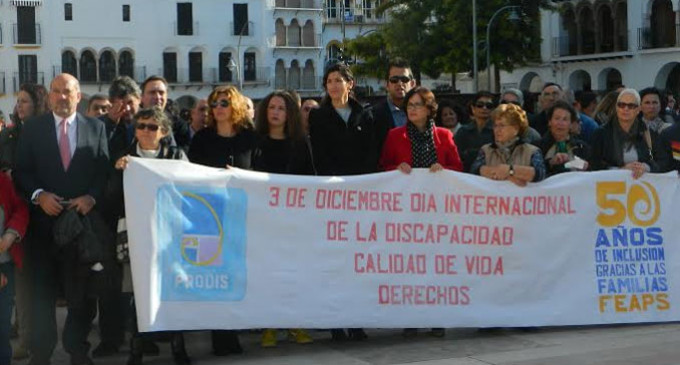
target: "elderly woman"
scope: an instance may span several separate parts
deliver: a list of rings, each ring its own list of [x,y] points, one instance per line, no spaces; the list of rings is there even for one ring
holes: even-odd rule
[[[28,207],[17,194],[9,177],[4,174],[0,174],[0,291],[0,364],[10,364],[12,356],[12,349],[10,345],[10,333],[14,291],[14,276],[15,266],[21,269],[23,252],[19,240],[25,233],[28,223]]]
[[[546,171],[541,151],[536,147],[525,142],[520,138],[526,131],[528,127],[528,122],[526,114],[522,108],[513,104],[504,104],[499,106],[492,112],[491,117],[493,121],[494,142],[482,146],[476,159],[472,165],[471,172],[494,180],[508,180],[519,186],[526,186],[528,182],[536,182],[544,179]]]
[[[576,110],[567,102],[559,100],[547,111],[548,123],[548,131],[538,144],[544,156],[548,176],[570,171],[578,171],[587,170],[588,166],[587,162],[590,157],[590,149],[589,145],[572,135],[573,126],[580,124]],[[581,161],[574,161],[577,156]]]
[[[116,169],[123,170],[127,167],[130,156],[145,158],[188,160],[179,147],[170,144],[169,139],[163,137],[170,135],[172,123],[165,113],[159,108],[141,109],[135,116],[135,141],[127,150],[124,156],[118,159],[115,164]],[[127,365],[141,365],[143,360],[143,342],[144,336],[138,332],[135,319],[134,321],[135,328],[130,343],[130,352]],[[175,364],[191,364],[185,349],[183,336],[181,332],[173,332],[171,336],[171,348]],[[116,180],[112,184],[116,186],[115,192],[121,206],[123,205],[122,174],[119,173],[112,177]],[[124,291],[131,291],[132,287],[129,263],[124,263],[125,276]],[[119,210],[124,213],[124,208]]]
[[[463,166],[450,130],[440,127],[436,127],[433,118],[437,110],[434,94],[428,89],[424,87],[416,87],[407,93],[404,100],[407,114],[407,122],[405,126],[394,128],[388,134],[385,142],[379,164],[386,170],[398,169],[406,174],[410,173],[411,168],[428,168],[432,173],[444,169],[462,171]]]
[[[658,172],[658,166],[654,160],[651,134],[646,124],[638,118],[640,111],[641,97],[635,89],[623,89],[618,96],[616,104],[616,115],[606,124],[594,132],[592,140],[593,149],[590,164],[593,170],[616,169],[626,169],[631,171],[634,178],[638,178],[646,172]]]
[[[465,122],[465,116],[462,108],[449,99],[443,99],[438,105],[437,111],[434,119],[436,127],[443,127],[449,129],[454,134],[460,129]]]

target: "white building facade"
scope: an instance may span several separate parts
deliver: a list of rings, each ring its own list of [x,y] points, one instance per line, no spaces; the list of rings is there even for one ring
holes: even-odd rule
[[[276,88],[295,89],[303,96],[319,96],[322,92],[321,77],[326,63],[334,56],[332,46],[342,40],[335,32],[336,26],[327,14],[337,15],[339,10],[328,13],[325,8],[340,9],[338,0],[214,0],[210,1],[172,0],[0,0],[0,109],[7,115],[12,112],[19,86],[23,83],[38,83],[47,86],[56,74],[67,72],[79,78],[84,99],[96,93],[107,93],[111,80],[120,75],[129,75],[139,82],[152,75],[164,76],[170,83],[170,98],[177,99],[186,95],[205,98],[215,85],[231,83],[240,86],[245,94],[255,99],[261,98]],[[342,9],[352,9],[351,18],[347,13],[345,32],[348,39],[374,28],[380,23],[362,21],[361,16],[367,11],[370,19],[374,19],[373,10],[376,0],[343,0]],[[369,3],[369,10],[364,10],[364,3]]]
[[[542,44],[541,48],[542,64],[515,69],[512,73],[501,72],[501,88],[514,87],[538,93],[542,84],[549,81],[556,82],[575,91],[580,90],[606,91],[620,85],[637,89],[652,86],[678,94],[680,90],[680,0],[582,0],[578,1],[553,1],[559,8],[558,12],[543,11],[541,18]]]

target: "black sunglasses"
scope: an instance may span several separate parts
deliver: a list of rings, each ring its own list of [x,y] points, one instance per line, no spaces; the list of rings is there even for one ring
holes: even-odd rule
[[[389,82],[395,84],[399,82],[406,83],[410,82],[411,80],[411,78],[407,76],[393,76],[389,77]]]
[[[217,108],[219,106],[225,108],[229,107],[230,103],[228,100],[223,100],[225,99],[219,101],[215,101],[213,102],[209,105],[213,108]]]
[[[474,105],[478,108],[494,109],[495,105],[493,102],[476,102]]]
[[[137,123],[136,125],[136,129],[139,130],[144,130],[146,129],[152,132],[157,132],[160,127],[159,125],[153,124],[141,123]]]
[[[617,105],[617,107],[622,109],[625,108],[632,110],[637,108],[639,105],[635,103],[631,103],[619,102],[615,105]]]
[[[515,101],[506,101],[504,100],[499,103],[501,104],[513,104],[521,107],[521,104],[519,102]]]

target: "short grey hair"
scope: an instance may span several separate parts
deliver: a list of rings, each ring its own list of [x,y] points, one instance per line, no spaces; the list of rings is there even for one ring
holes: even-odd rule
[[[524,105],[524,96],[522,91],[516,88],[508,88],[504,90],[502,95],[509,94],[512,94],[516,96],[520,105]],[[502,96],[501,95],[501,98],[502,100]]]
[[[640,105],[641,103],[641,99],[640,95],[637,90],[636,90],[632,88],[627,88],[622,90],[619,94],[617,98],[617,103],[621,100],[622,96],[627,94],[630,95],[634,96],[637,104]]]
[[[126,97],[129,95],[139,98],[141,97],[141,90],[139,86],[133,79],[128,76],[119,76],[113,80],[109,89],[109,99],[112,100],[115,98],[119,98],[121,99]]]

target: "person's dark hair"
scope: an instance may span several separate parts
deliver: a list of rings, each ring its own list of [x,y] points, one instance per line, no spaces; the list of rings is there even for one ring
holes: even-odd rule
[[[444,99],[439,101],[435,118],[435,124],[438,126],[443,127],[442,120],[442,114],[445,108],[449,108],[453,110],[456,115],[459,124],[464,124],[466,117],[463,108],[459,105],[453,101],[449,99]]]
[[[88,104],[87,109],[89,110],[92,105],[95,101],[108,101],[109,99],[106,95],[99,93],[99,94],[92,95],[88,101]]]
[[[484,91],[478,91],[474,96],[471,102],[471,104],[472,104],[476,103],[479,99],[484,98],[489,98],[493,100],[494,100],[495,97],[494,94],[488,91],[482,90]]]
[[[639,93],[641,100],[647,95],[656,95],[659,97],[660,103],[664,96],[662,92],[658,89],[654,87],[649,87],[642,89]]]
[[[578,121],[578,114],[574,107],[567,102],[563,100],[558,100],[546,111],[547,120],[550,121],[555,111],[559,109],[568,111],[570,114],[570,119],[572,123]]]
[[[278,97],[282,98],[284,100],[286,108],[286,123],[285,121],[284,131],[286,138],[292,141],[298,141],[303,139],[305,135],[301,122],[300,109],[297,103],[288,91],[280,90],[276,90],[268,95],[262,100],[259,102],[256,115],[255,128],[256,132],[263,136],[269,135],[269,126],[267,112],[270,103],[273,98]]]
[[[326,68],[323,77],[323,87],[326,91],[326,86],[329,75],[334,72],[338,72],[345,81],[349,82],[354,81],[354,77],[352,72],[349,67],[343,63],[334,63]],[[330,98],[327,93],[322,100],[322,104],[330,102]]]
[[[422,98],[425,105],[428,110],[428,117],[433,119],[436,114],[438,106],[434,95],[428,88],[421,86],[417,86],[409,91],[405,96],[403,104],[405,108],[408,106],[408,102],[414,95],[418,94]]]
[[[558,88],[558,89],[562,91],[563,90],[561,86],[559,84],[552,82],[546,82],[543,86],[541,90],[542,91],[549,87],[554,86]]]
[[[163,132],[168,133],[168,134],[172,132],[172,123],[165,112],[159,107],[156,106],[151,108],[145,108],[141,109],[136,113],[134,117],[136,122],[141,119],[152,119],[156,121],[160,125]]]
[[[174,117],[179,117],[180,110],[176,102],[172,99],[168,98],[165,107],[165,111]]]
[[[45,113],[49,111],[48,100],[47,96],[48,92],[46,88],[42,85],[34,84],[27,84],[21,84],[19,91],[23,91],[27,93],[31,99],[33,103],[33,112],[34,112],[32,116],[37,116]],[[11,114],[11,119],[14,124],[20,122],[16,113]]]
[[[128,96],[132,96],[140,99],[142,91],[139,86],[133,79],[128,76],[119,76],[113,80],[110,87],[108,92],[109,96],[109,100],[113,100],[117,98],[124,98]]]
[[[167,89],[168,85],[168,82],[164,77],[156,75],[153,75],[144,80],[140,87],[142,93],[144,92],[146,87],[148,83],[155,81],[161,81],[166,87]]]
[[[287,89],[286,92],[289,93],[298,106],[301,106],[302,102],[302,100],[300,96],[295,90],[291,89]]]
[[[595,92],[589,91],[576,91],[575,93],[575,97],[576,101],[580,104],[582,108],[586,108],[587,107],[592,103],[597,101],[597,95]]]
[[[399,57],[395,57],[389,61],[386,73],[385,80],[389,79],[390,74],[390,70],[393,68],[404,68],[408,70],[410,74],[411,77],[413,77],[411,67],[409,63],[406,59]]]

